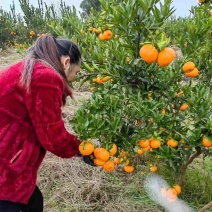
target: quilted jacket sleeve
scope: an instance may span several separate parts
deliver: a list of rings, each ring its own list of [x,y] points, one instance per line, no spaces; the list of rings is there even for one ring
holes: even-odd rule
[[[63,91],[65,86],[63,81],[61,77],[56,73],[52,69],[45,66],[38,66],[34,71],[30,91],[25,95],[27,108],[31,119],[35,128],[38,140],[45,149],[58,156],[64,158],[68,158],[72,157],[78,153],[78,149],[80,142],[77,137],[67,131],[65,127],[64,122],[62,119],[62,113],[61,109],[62,105],[62,99]]]

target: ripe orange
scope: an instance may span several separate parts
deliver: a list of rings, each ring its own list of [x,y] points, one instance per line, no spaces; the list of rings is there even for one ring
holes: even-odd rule
[[[148,140],[139,140],[139,146],[143,148],[145,148],[149,146],[150,146],[150,141]]]
[[[151,148],[156,149],[160,147],[161,145],[161,141],[157,139],[153,139],[150,143]]]
[[[148,151],[152,151],[152,150],[151,146],[148,146],[143,149],[148,152]]]
[[[114,162],[111,160],[109,160],[106,162],[105,163],[103,166],[104,169],[109,172],[114,170],[115,166]]]
[[[120,162],[120,158],[114,158],[114,163],[116,164],[120,164],[121,160]]]
[[[140,49],[139,53],[140,57],[144,59],[144,61],[146,61],[148,63],[152,63],[156,61],[158,56],[158,51],[155,47],[150,44],[144,44]]]
[[[109,151],[110,156],[112,156],[116,154],[117,150],[117,145],[115,144],[114,143],[112,147]]]
[[[210,16],[212,16],[212,8],[210,11]]]
[[[80,143],[79,148],[80,153],[84,155],[89,155],[93,153],[94,149],[94,144],[92,142],[88,141],[84,141]]]
[[[101,84],[102,84],[102,79],[99,77],[96,78],[96,83]]]
[[[120,157],[125,158],[129,156],[129,153],[127,152],[121,151],[120,153]]]
[[[94,164],[95,164],[99,166],[103,166],[106,162],[98,159],[96,158],[93,160]]]
[[[130,164],[130,160],[128,158],[125,162],[125,166],[128,166]]]
[[[107,39],[108,40],[112,38],[112,32],[110,30],[106,30],[106,32],[105,30],[103,34],[105,34]]]
[[[164,109],[163,108],[161,112],[163,116],[164,115],[166,114],[166,110]]]
[[[112,32],[109,30],[105,30],[104,32],[99,34],[99,38],[101,41],[110,40],[112,37]]]
[[[167,142],[167,145],[173,147],[173,148],[177,147],[178,143],[178,142],[173,139],[169,139]]]
[[[182,95],[183,95],[184,92],[183,91],[179,91],[176,96],[179,97]]]
[[[94,151],[94,154],[95,158],[96,158],[103,161],[107,161],[108,160],[110,156],[108,151],[104,148],[98,147],[100,148],[96,148]]]
[[[107,36],[102,33],[99,34],[99,38],[101,41],[105,41],[107,38],[105,37]]]
[[[188,77],[195,77],[199,75],[199,72],[197,68],[194,68],[192,71],[188,72],[187,72],[184,74]]]
[[[93,32],[97,34],[99,34],[99,30],[95,28],[93,28],[92,31]]]
[[[171,48],[169,47],[164,48],[161,52],[159,52],[157,60],[159,66],[163,67],[168,65],[175,59],[176,55],[175,51]]]
[[[129,173],[133,172],[134,170],[134,166],[126,165],[125,167],[124,165],[124,170]]]
[[[181,187],[177,184],[172,187],[176,190],[178,196],[181,192]]]
[[[195,64],[193,62],[189,61],[190,62],[186,62],[183,66],[182,68],[184,72],[192,71],[195,67]]]
[[[106,82],[111,78],[108,76],[106,76],[102,78],[102,82]]]
[[[203,136],[202,142],[204,147],[211,147],[212,145],[212,140],[211,142],[208,138],[204,137]]]
[[[189,106],[189,105],[185,103],[186,104],[183,104],[180,108],[181,111],[185,111]]]
[[[155,166],[153,166],[149,168],[151,172],[155,173],[156,171],[157,173],[158,168]]]
[[[142,149],[138,149],[137,152],[139,155],[142,155],[146,152]]]

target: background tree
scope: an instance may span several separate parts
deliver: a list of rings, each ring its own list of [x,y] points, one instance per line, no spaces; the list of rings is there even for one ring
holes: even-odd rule
[[[90,14],[91,8],[92,8],[97,11],[100,11],[101,9],[101,5],[99,0],[83,0],[80,5],[80,7],[86,15],[89,15]]]

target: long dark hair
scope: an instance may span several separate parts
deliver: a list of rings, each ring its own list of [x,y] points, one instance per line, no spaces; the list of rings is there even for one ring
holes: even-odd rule
[[[20,80],[20,84],[28,90],[30,89],[31,80],[32,78],[33,68],[36,61],[39,61],[53,68],[56,72],[60,74],[63,79],[65,84],[68,86],[68,82],[62,65],[60,59],[61,56],[69,56],[72,64],[79,64],[81,60],[81,55],[80,51],[78,47],[75,43],[68,39],[64,38],[56,38],[51,35],[45,35],[40,37],[36,40],[35,44],[28,49],[23,69]]]

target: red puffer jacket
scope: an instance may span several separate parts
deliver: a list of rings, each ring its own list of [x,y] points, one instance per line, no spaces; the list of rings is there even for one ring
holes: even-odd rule
[[[6,69],[0,71],[0,200],[7,200],[27,204],[30,197],[36,185],[37,175],[38,170],[47,150],[58,156],[64,158],[70,158],[78,153],[78,149],[80,141],[73,135],[66,131],[61,115],[62,98],[64,89],[67,89],[60,75],[51,68],[39,62],[36,62],[32,78],[31,88],[28,92],[19,86],[20,75],[24,62],[22,61]]]

